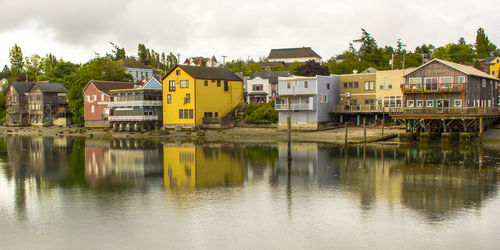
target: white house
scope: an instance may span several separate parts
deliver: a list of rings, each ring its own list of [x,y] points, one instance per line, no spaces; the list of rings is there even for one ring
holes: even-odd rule
[[[247,103],[251,103],[255,104],[260,103],[266,103],[270,101],[268,100],[274,99],[277,94],[278,86],[278,77],[284,77],[291,76],[290,71],[273,71],[269,72],[256,72],[247,82],[247,88],[246,86],[247,94]]]

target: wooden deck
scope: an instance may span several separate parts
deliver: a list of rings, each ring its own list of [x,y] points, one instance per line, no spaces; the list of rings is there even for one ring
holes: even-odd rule
[[[390,108],[389,115],[394,119],[444,119],[442,118],[451,119],[465,119],[469,118],[471,119],[481,117],[500,117],[500,112],[499,108],[495,107],[448,107],[444,108],[438,107],[419,107],[417,108]]]

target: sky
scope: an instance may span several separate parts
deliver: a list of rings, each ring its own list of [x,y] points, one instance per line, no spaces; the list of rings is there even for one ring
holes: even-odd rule
[[[345,0],[248,0],[244,1],[210,0],[66,0],[0,0],[0,68],[9,63],[9,50],[16,42],[22,49],[24,56],[53,54],[58,58],[77,63],[84,63],[98,54],[103,55],[112,50],[111,42],[125,48],[127,55],[137,55],[137,46],[141,43],[158,52],[180,54],[181,62],[187,57],[202,56],[207,57],[216,56],[217,60],[222,61],[222,56],[227,56],[226,60],[243,59],[266,57],[272,48],[310,47],[326,60],[348,49],[349,43],[361,36],[361,28],[365,28],[376,40],[379,46],[394,46],[400,37],[409,51],[426,42],[439,46],[456,41],[463,36],[468,43],[474,43],[477,29],[482,26],[492,42],[500,47],[500,24],[498,16],[500,5],[463,0],[427,0],[411,1],[389,0],[384,1],[368,0],[349,1]]]

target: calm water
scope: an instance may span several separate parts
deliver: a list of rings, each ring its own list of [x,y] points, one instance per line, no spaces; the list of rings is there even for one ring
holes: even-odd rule
[[[174,143],[158,143],[146,140],[102,140],[55,137],[3,137],[0,141],[0,248],[38,249],[42,248],[75,249],[129,248],[151,249],[330,249],[334,248],[379,249],[498,249],[500,245],[500,173],[498,169],[500,149],[475,146],[468,148],[421,147],[382,145],[345,148],[320,144],[292,144],[292,167],[288,168],[286,144],[253,145],[237,144],[215,144],[201,145]]]

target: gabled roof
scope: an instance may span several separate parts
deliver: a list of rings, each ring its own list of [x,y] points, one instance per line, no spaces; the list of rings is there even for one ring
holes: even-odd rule
[[[147,66],[142,63],[135,60],[126,58],[127,59],[123,59],[119,60],[120,64],[125,67],[130,68],[138,68],[151,69],[151,68]]]
[[[300,48],[292,48],[272,49],[270,52],[268,59],[275,59],[294,58],[299,58],[316,57],[321,59],[321,57],[309,47],[304,47]]]
[[[28,91],[32,86],[35,83],[29,82],[12,82],[11,85],[19,95],[23,94],[28,92]]]
[[[105,81],[101,81],[91,80],[87,86],[91,83],[99,90],[104,93],[108,95],[110,94],[109,90],[124,89],[133,89],[135,84],[132,82],[123,82]]]
[[[229,69],[221,68],[205,67],[193,66],[179,65],[173,68],[166,76],[172,73],[178,67],[180,68],[192,77],[198,79],[221,80],[237,81],[241,81],[243,80],[230,70]]]
[[[258,77],[262,78],[263,79],[268,79],[270,83],[278,83],[278,77],[287,77],[292,75],[290,71],[272,71],[268,72],[258,72],[254,73],[250,79],[248,80],[252,80]]]
[[[500,57],[493,56],[495,57],[488,57],[484,59],[485,63],[489,64],[494,63],[493,61],[498,58],[500,58]]]
[[[426,66],[427,65],[436,61],[446,65],[459,71],[465,74],[480,77],[489,79],[494,80],[500,80],[484,72],[470,66],[456,63],[443,60],[439,59],[435,58],[437,59],[433,59],[417,68],[413,71],[405,74],[404,76],[406,76]]]
[[[57,83],[41,82],[37,82],[33,84],[33,85],[28,91],[35,87],[39,88],[42,93],[67,93],[67,91],[63,86],[61,83]]]
[[[162,89],[162,85],[156,78],[152,77],[151,76],[147,82],[146,80],[146,82],[142,88],[145,89]]]

